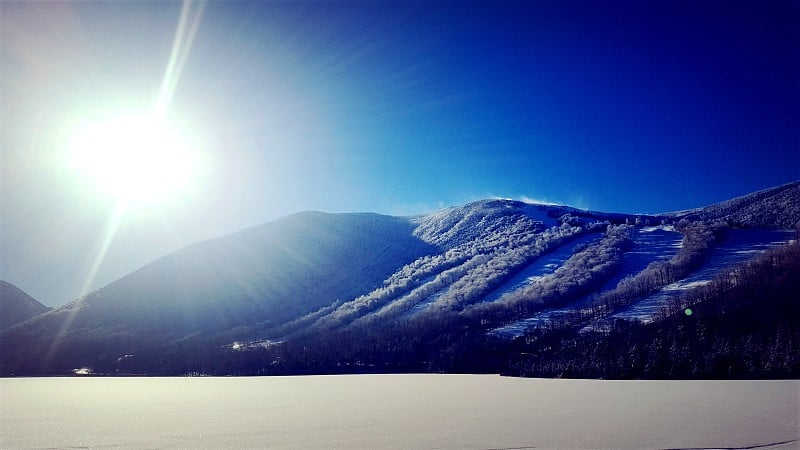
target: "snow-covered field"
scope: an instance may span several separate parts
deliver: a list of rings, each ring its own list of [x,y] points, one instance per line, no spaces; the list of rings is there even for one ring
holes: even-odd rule
[[[65,378],[0,379],[0,448],[409,448],[422,449],[555,448],[660,449],[691,448],[797,448],[800,437],[798,429],[798,381],[615,381],[520,379],[486,375],[365,375],[256,378]]]

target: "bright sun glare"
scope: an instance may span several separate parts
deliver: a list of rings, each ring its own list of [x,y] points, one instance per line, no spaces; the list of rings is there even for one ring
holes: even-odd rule
[[[162,200],[186,188],[193,170],[194,158],[181,137],[164,119],[145,117],[128,117],[93,123],[77,133],[71,145],[72,163],[101,188],[111,193],[121,203],[151,203]]]

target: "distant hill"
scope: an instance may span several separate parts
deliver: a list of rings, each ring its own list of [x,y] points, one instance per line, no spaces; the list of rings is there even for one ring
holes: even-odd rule
[[[725,221],[735,226],[754,228],[775,228],[790,229],[800,227],[800,181],[781,185],[701,208],[665,214],[673,218],[680,218],[695,221]]]
[[[0,335],[4,362],[37,354],[31,361],[38,368],[47,353],[55,353],[58,361],[89,358],[108,352],[116,357],[147,348],[244,327],[269,327],[280,324],[375,288],[399,266],[433,251],[432,247],[413,235],[414,226],[408,219],[370,214],[334,214],[303,212],[227,236],[191,245],[156,261],[110,284],[64,306],[38,317],[13,335]]]
[[[17,287],[10,283],[0,280],[0,330],[25,321],[38,315],[48,311],[53,308],[45,306]]]
[[[275,374],[401,371],[499,371],[537,376],[536,371],[510,368],[512,352],[533,352],[542,333],[565,344],[579,334],[608,331],[619,323],[658,322],[673,316],[689,298],[718,298],[696,292],[712,282],[739,291],[755,272],[736,272],[738,265],[780,248],[796,246],[794,231],[785,231],[798,221],[799,181],[700,209],[651,216],[587,211],[566,206],[533,204],[504,199],[483,200],[415,217],[396,217],[367,213],[335,214],[304,212],[181,249],[71,303],[0,332],[0,375],[62,375],[86,366],[98,373],[186,374]],[[757,336],[766,342],[776,337],[765,321]],[[780,328],[792,346],[795,331],[791,322]],[[769,374],[794,373],[782,361]],[[549,361],[546,373],[556,373],[560,360]],[[658,376],[658,370],[624,372]],[[796,269],[787,263],[786,274]],[[545,348],[560,348],[557,341]]]

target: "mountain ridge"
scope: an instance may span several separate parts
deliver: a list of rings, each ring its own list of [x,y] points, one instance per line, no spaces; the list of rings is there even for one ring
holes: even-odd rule
[[[0,330],[5,329],[44,313],[52,309],[44,305],[16,286],[10,283],[0,280]]]
[[[746,227],[783,228],[787,229],[800,227],[800,204],[796,201],[800,196],[800,180],[765,189],[724,201],[712,204],[704,207],[661,214],[666,217],[690,220],[719,220],[729,222],[732,226]]]
[[[607,213],[503,199],[486,199],[419,216],[398,217],[369,213],[329,213],[305,211],[182,248],[64,306],[21,323],[12,330],[0,332],[0,374],[63,374],[84,366],[116,373],[182,373],[202,362],[200,371],[224,374],[245,370],[230,361],[270,358],[278,374],[297,363],[298,354],[279,353],[309,340],[322,349],[320,337],[329,336],[373,335],[378,330],[395,330],[394,339],[414,331],[441,342],[434,329],[448,334],[447,328],[461,322],[480,337],[491,329],[559,304],[584,317],[614,313],[599,299],[613,299],[613,305],[627,305],[695,270],[732,227],[780,228],[797,217],[797,202],[784,209],[774,207],[800,200],[800,181],[698,209],[658,215]],[[656,256],[638,265],[623,264],[639,234],[653,228],[683,235],[682,250],[668,260]],[[595,303],[580,303],[613,276],[622,280],[619,287],[609,285]],[[635,266],[642,272],[622,275],[619,268]],[[785,234],[771,239],[786,244]],[[502,295],[489,296],[503,285]],[[761,217],[757,212],[769,209],[771,214]],[[279,352],[268,357],[258,352]],[[320,353],[319,361],[332,356]]]

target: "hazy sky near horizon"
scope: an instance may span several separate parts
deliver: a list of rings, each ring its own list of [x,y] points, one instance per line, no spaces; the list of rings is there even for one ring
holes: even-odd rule
[[[800,4],[792,1],[698,1],[599,2],[570,0],[514,2],[197,2],[191,9],[201,13],[166,115],[181,126],[203,163],[188,191],[155,206],[125,211],[89,288],[99,287],[167,253],[191,243],[229,233],[294,212],[312,209],[332,212],[367,211],[399,215],[421,213],[490,196],[535,199],[606,211],[651,213],[695,207],[800,179]],[[49,305],[59,305],[78,296],[101,246],[116,199],[91,187],[64,161],[69,138],[77,122],[149,107],[157,101],[171,53],[182,6],[181,2],[11,2],[0,4],[0,188],[0,276]]]

